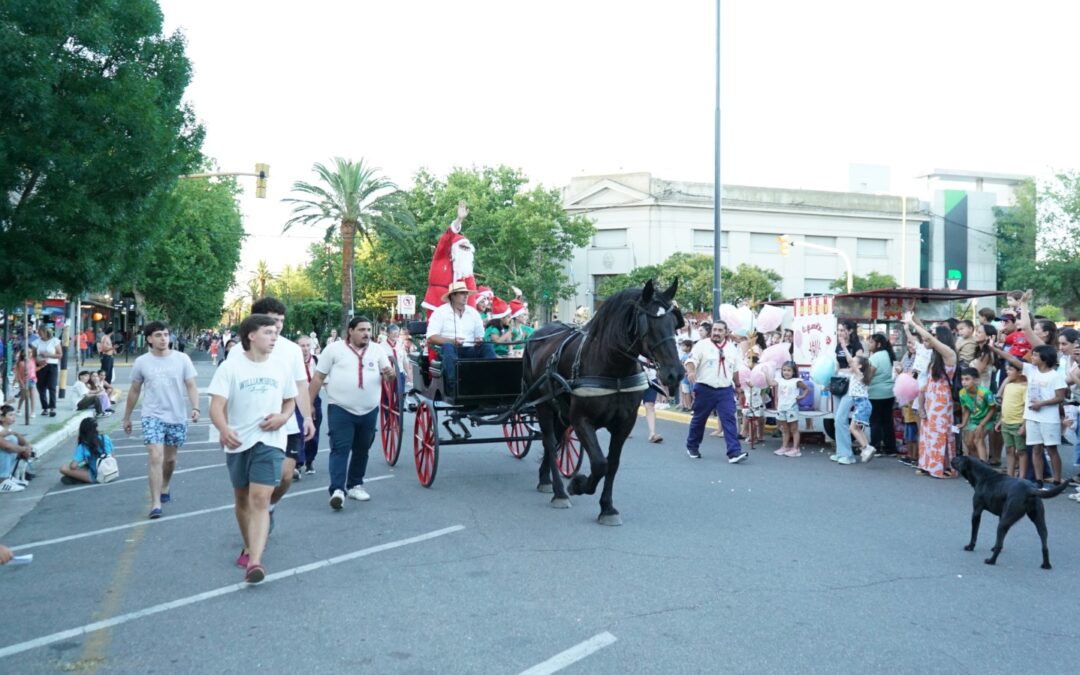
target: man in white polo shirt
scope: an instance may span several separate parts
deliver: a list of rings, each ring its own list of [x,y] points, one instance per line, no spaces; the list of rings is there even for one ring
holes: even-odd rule
[[[477,310],[466,303],[471,292],[463,281],[453,281],[442,298],[445,303],[436,308],[429,317],[426,336],[429,344],[439,346],[441,355],[443,384],[446,391],[453,394],[455,385],[456,362],[459,357],[468,358],[497,358],[492,344],[484,341],[484,327],[482,318]]]
[[[717,412],[727,447],[728,463],[739,463],[747,459],[748,453],[743,451],[739,442],[736,420],[735,387],[738,383],[737,369],[742,362],[741,354],[734,342],[728,340],[728,330],[725,322],[718,320],[711,327],[710,339],[702,339],[695,344],[685,364],[688,379],[694,388],[693,414],[688,433],[687,452],[690,457],[696,459],[701,457],[699,450],[704,433],[705,423],[713,411]]]
[[[385,348],[371,340],[372,324],[368,318],[360,316],[350,320],[345,338],[330,344],[323,350],[308,387],[310,397],[317,395],[326,382],[324,396],[328,402],[326,416],[331,445],[329,462],[330,484],[330,506],[335,510],[341,509],[346,497],[361,501],[369,500],[370,496],[363,487],[370,447],[375,435],[381,391],[382,379],[393,380],[395,372]]]

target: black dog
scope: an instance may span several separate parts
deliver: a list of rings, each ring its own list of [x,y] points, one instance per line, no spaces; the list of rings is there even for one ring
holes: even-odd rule
[[[1068,487],[1067,481],[1046,491],[1039,489],[1029,482],[1001,474],[982,461],[964,456],[957,456],[952,461],[952,466],[974,487],[971,541],[965,548],[966,552],[974,550],[983,509],[999,516],[996,541],[990,558],[983,560],[988,565],[994,565],[1003,547],[1004,539],[1010,527],[1026,515],[1033,521],[1041,540],[1043,560],[1042,569],[1051,569],[1048,552],[1044,505],[1041,500],[1057,496]]]

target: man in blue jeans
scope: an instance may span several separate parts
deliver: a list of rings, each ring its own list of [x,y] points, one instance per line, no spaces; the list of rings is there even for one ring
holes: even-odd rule
[[[443,297],[444,304],[436,308],[429,317],[426,336],[429,344],[440,347],[444,389],[451,394],[455,391],[456,381],[456,361],[460,358],[497,358],[492,344],[484,341],[484,324],[479,312],[467,304],[468,296],[474,292],[469,290],[464,282],[454,280]]]
[[[727,325],[722,321],[717,321],[711,326],[709,338],[700,340],[694,346],[685,362],[687,376],[694,388],[693,412],[686,443],[688,457],[695,459],[701,459],[700,447],[707,419],[715,409],[724,433],[728,462],[735,465],[746,460],[749,455],[741,447],[738,437],[736,418],[735,387],[739,384],[737,370],[742,361],[741,353],[735,343],[729,340]]]
[[[326,382],[325,397],[328,404],[326,417],[331,444],[329,463],[330,483],[330,506],[335,510],[342,509],[346,497],[365,502],[371,498],[363,486],[370,447],[374,439],[381,393],[381,379],[393,379],[394,371],[385,348],[371,340],[372,324],[368,318],[360,316],[350,320],[345,338],[329,345],[322,352],[309,385],[310,398],[315,399]]]

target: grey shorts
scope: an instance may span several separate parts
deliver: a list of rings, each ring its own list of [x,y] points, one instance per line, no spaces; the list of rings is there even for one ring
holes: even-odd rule
[[[233,487],[238,489],[246,487],[251,483],[270,486],[276,486],[280,480],[284,454],[282,449],[272,447],[260,442],[244,451],[226,454],[226,462]]]
[[[783,409],[777,411],[776,416],[777,421],[786,423],[791,422],[799,422],[799,412],[797,408],[793,408],[791,409]]]

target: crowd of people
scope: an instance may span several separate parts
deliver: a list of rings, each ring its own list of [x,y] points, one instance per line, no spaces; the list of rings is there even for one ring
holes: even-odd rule
[[[892,336],[880,332],[860,336],[856,322],[840,320],[837,331],[836,360],[842,382],[832,382],[834,452],[829,458],[843,466],[871,460],[876,456],[894,456],[925,477],[950,478],[957,476],[950,461],[959,453],[979,459],[1009,475],[1057,485],[1065,479],[1061,447],[1074,448],[1077,440],[1077,407],[1080,403],[1080,336],[1075,328],[1062,328],[1030,311],[1030,293],[1015,291],[1007,295],[1007,311],[980,310],[977,321],[949,319],[928,328],[912,312],[905,313],[902,331]],[[677,335],[687,372],[678,406],[693,413],[686,443],[689,456],[698,458],[706,419],[716,413],[721,426],[714,435],[724,437],[730,462],[745,460],[739,442],[768,416],[776,422],[782,441],[776,455],[799,457],[798,402],[810,393],[793,362],[782,365],[774,386],[756,387],[735,375],[742,368],[752,368],[764,350],[780,342],[792,343],[789,332],[732,337],[723,321],[700,323]],[[919,386],[915,399],[899,405],[894,394],[897,378],[907,374]],[[1080,448],[1066,456],[1080,470]]]

